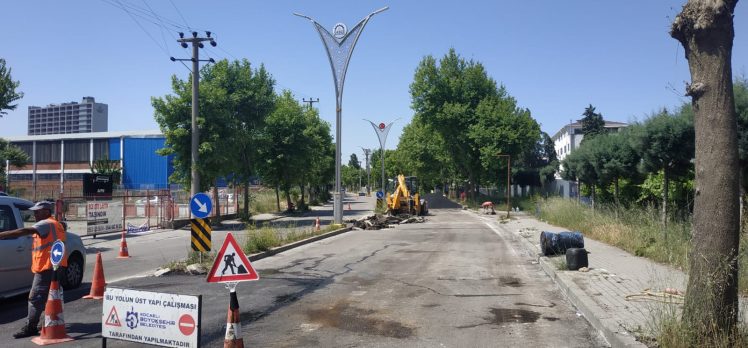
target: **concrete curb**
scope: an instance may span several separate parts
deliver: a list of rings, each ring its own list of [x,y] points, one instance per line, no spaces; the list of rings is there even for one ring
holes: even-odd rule
[[[352,230],[352,227],[346,227],[316,236],[274,248],[270,250],[250,255],[248,257],[250,261],[255,261],[263,259],[283,252],[292,249],[308,244],[321,240],[335,236]]]
[[[578,285],[559,277],[557,267],[550,258],[542,255],[539,248],[534,245],[527,239],[503,228],[499,223],[498,227],[509,233],[512,239],[519,242],[524,248],[529,255],[536,259],[541,268],[557,285],[565,296],[572,304],[587,320],[594,328],[600,332],[608,343],[613,347],[627,347],[646,348],[647,346],[641,342],[637,341],[631,334],[625,334],[620,332],[620,328],[615,319],[609,315],[593,301],[586,296],[584,292]],[[482,215],[472,210],[467,210],[474,214],[480,216]]]

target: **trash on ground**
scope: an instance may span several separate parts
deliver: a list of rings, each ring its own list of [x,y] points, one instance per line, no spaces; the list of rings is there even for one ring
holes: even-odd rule
[[[391,216],[376,214],[357,219],[347,220],[348,223],[353,223],[354,227],[366,230],[375,230],[394,227],[399,224],[418,223],[425,222],[425,218],[421,216],[414,216],[405,214],[398,216]]]

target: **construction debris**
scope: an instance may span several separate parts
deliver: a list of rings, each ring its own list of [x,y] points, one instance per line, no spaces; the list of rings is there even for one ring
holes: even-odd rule
[[[397,216],[391,216],[376,214],[377,215],[372,215],[356,220],[354,219],[345,221],[353,224],[355,228],[358,228],[366,230],[377,230],[387,228],[392,228],[399,224],[416,223],[420,223],[425,222],[425,218],[420,216],[414,216],[405,214]]]

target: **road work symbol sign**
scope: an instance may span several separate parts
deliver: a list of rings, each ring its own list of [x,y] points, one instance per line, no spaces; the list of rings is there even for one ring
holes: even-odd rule
[[[207,252],[211,251],[212,245],[211,240],[211,236],[212,230],[210,225],[210,221],[206,218],[200,218],[196,219],[191,219],[191,246],[192,250],[196,251]]]
[[[259,276],[233,237],[232,233],[228,233],[226,239],[217,256],[211,270],[208,274],[207,282],[237,282],[258,280]]]
[[[207,217],[210,213],[212,209],[212,202],[209,196],[203,193],[198,193],[191,197],[190,205],[192,214],[197,218],[203,218]]]
[[[121,327],[121,323],[115,306],[112,306],[106,321],[105,320],[105,325],[119,327]]]

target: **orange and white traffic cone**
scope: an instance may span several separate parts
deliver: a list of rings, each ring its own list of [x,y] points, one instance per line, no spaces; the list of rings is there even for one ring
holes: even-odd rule
[[[125,231],[122,231],[121,245],[118,258],[130,258],[125,235]]]
[[[104,292],[106,284],[104,275],[102,259],[100,251],[99,253],[98,251],[92,280],[90,294],[82,297],[85,299],[102,299]]]
[[[243,341],[240,334],[241,329],[238,299],[235,291],[230,291],[230,305],[228,310],[226,331],[224,343],[224,348],[244,348]]]
[[[318,217],[316,218],[315,227],[315,231],[318,232],[321,230],[320,222],[320,218]]]
[[[31,342],[41,345],[55,344],[74,340],[66,334],[65,324],[63,314],[63,289],[61,289],[55,275],[51,283],[48,298],[45,306],[44,325],[42,328],[40,336],[33,338]]]

